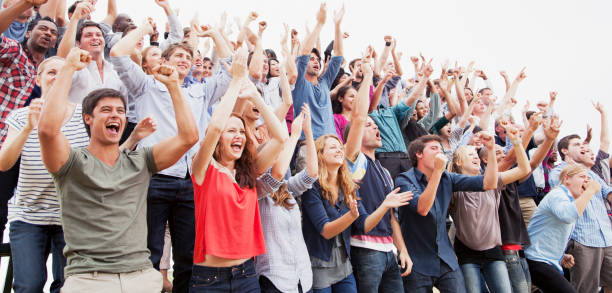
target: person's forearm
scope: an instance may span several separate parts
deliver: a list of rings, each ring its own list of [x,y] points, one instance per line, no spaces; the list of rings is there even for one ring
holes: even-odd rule
[[[59,0],[57,4],[55,19],[56,22],[58,27],[64,27],[66,24],[66,9],[67,5],[66,4],[66,0]]]
[[[364,228],[364,232],[367,233],[373,229],[382,219],[389,210],[384,204],[379,205],[377,209],[373,212],[366,218]]]
[[[196,123],[189,105],[183,96],[183,94],[179,87],[178,83],[171,83],[173,84],[167,85],[173,105],[174,109],[177,128],[178,138],[186,142],[186,144],[192,144],[193,140],[197,142],[198,138],[198,131]]]
[[[225,40],[221,34],[221,33],[216,30],[212,31],[211,36],[215,45],[215,49],[217,53],[219,58],[227,58],[231,56],[232,55],[232,51],[228,44]]]
[[[556,139],[552,139],[546,138],[542,144],[540,144],[533,155],[530,160],[530,166],[531,170],[535,170],[543,161],[548,153],[550,149],[553,145]]]
[[[278,157],[271,170],[270,175],[277,180],[282,181],[285,176],[294,152],[296,144],[299,139],[300,135],[298,134],[292,134],[289,138]]]
[[[379,76],[382,69],[382,68],[386,63],[386,62],[388,59],[391,49],[391,47],[385,45],[385,46],[380,56],[379,57],[378,62],[376,62],[376,67],[375,65],[374,72],[375,76]]]
[[[383,90],[384,92],[385,85],[388,80],[385,76],[378,84],[375,88],[373,97],[369,105],[368,113],[369,112],[371,112],[377,109],[379,103],[382,96]]]
[[[490,105],[482,116],[480,122],[480,127],[484,130],[490,129],[489,128],[489,122],[491,118],[492,114],[492,109],[493,109],[492,105]]]
[[[536,129],[531,128],[533,127],[528,127],[523,134],[521,138],[521,143],[523,147],[523,149],[526,149],[528,146],[534,134]]]
[[[489,190],[497,188],[498,172],[497,161],[494,147],[493,149],[488,149],[487,156],[487,165],[484,173],[483,180],[483,190]]]
[[[608,152],[610,141],[609,130],[609,126],[607,118],[607,114],[608,113],[605,112],[601,113],[601,124],[600,145],[600,150],[605,151],[603,152]]]
[[[402,68],[400,62],[400,61],[394,49],[393,51],[392,49],[391,53],[394,64],[395,69],[396,73],[398,76],[402,76],[403,74]]]
[[[128,138],[120,145],[119,149],[120,151],[127,150],[132,150],[138,143],[140,141],[135,138],[134,137],[134,132],[132,132]]]
[[[406,100],[404,101],[406,105],[413,105],[416,100],[422,95],[425,89],[426,85],[427,84],[423,81],[424,82],[419,82],[418,84],[413,90]]]
[[[498,116],[501,116],[511,103],[511,98],[515,98],[516,92],[521,81],[515,80],[511,85],[501,102],[499,108],[498,106],[497,112]]]
[[[301,55],[308,55],[314,46],[316,41],[318,38],[323,25],[318,23],[317,24],[311,33],[307,36],[302,47]]]
[[[599,191],[596,192],[592,190],[588,189],[583,192],[583,193],[580,197],[576,198],[574,202],[580,216],[583,214],[589,202],[595,194],[599,193]]]
[[[48,2],[40,6],[39,11],[41,18],[49,17],[54,20],[56,19],[58,4],[58,0],[49,0]]]
[[[280,84],[282,96],[282,104],[277,107],[274,112],[277,117],[281,122],[285,120],[286,115],[293,103],[292,95],[291,90],[288,79],[286,75],[283,70],[281,70],[280,79]]]
[[[124,37],[119,40],[112,48],[110,52],[110,56],[116,56],[114,57],[123,56],[127,56],[132,53],[134,48],[139,41],[147,34],[147,30],[144,26],[140,26],[140,27],[130,32]]]
[[[0,150],[0,172],[4,172],[12,168],[17,161],[32,129],[24,127],[11,142],[7,144],[6,139]]]
[[[116,0],[108,0],[107,5],[107,15],[104,20],[104,24],[105,23],[109,25],[112,26],[118,14],[117,9]]]
[[[32,8],[32,5],[27,2],[23,0],[18,0],[10,6],[4,9],[0,9],[0,33],[5,32],[10,26],[13,21],[20,15],[27,10]]]
[[[343,56],[343,33],[342,33],[340,28],[340,24],[339,23],[335,25],[335,36],[333,48],[333,53],[332,51],[333,56]]]
[[[357,96],[353,104],[353,108],[351,112],[351,126],[346,141],[345,155],[347,159],[354,162],[356,160],[361,148],[364,127],[366,122],[369,105],[368,106],[369,91],[372,80],[372,75],[371,71],[364,75],[364,78],[358,91]]]
[[[249,65],[249,72],[250,76],[256,80],[261,80],[262,76],[263,66],[264,61],[263,48],[261,43],[261,39],[259,36],[255,44],[255,48],[252,55],[251,61]]]
[[[261,97],[257,97],[252,100],[256,107],[260,112],[263,119],[268,128],[269,133],[270,135],[270,139],[275,139],[282,143],[286,141],[288,137],[287,131],[283,127],[280,120],[276,117],[274,113],[269,106],[265,104],[265,103]]]
[[[333,221],[326,223],[323,228],[321,235],[326,239],[330,239],[338,235],[348,228],[357,218],[352,216],[352,215],[349,211],[342,216]]]
[[[57,52],[57,56],[64,58],[66,58],[71,49],[75,47],[75,41],[77,30],[78,23],[79,19],[78,20],[74,13],[73,16],[70,20],[68,26],[64,35],[58,46]]]
[[[399,254],[403,252],[407,252],[407,248],[405,244],[401,230],[401,228],[397,220],[393,214],[392,216],[391,222],[392,230],[392,236],[393,242],[398,251],[398,255]]]
[[[38,130],[39,137],[49,137],[58,135],[60,133],[64,118],[66,104],[68,99],[68,94],[71,87],[72,79],[76,69],[66,63],[62,68],[52,87],[50,89],[44,100],[43,111],[42,111],[39,119]]]
[[[426,216],[429,212],[434,203],[438,187],[441,177],[444,172],[443,170],[434,170],[430,178],[429,178],[427,186],[423,192],[418,198],[417,209],[418,214],[422,216]]]
[[[318,176],[318,164],[317,153],[315,143],[313,136],[312,130],[308,130],[304,132],[306,140],[306,170],[309,176],[315,178]]]

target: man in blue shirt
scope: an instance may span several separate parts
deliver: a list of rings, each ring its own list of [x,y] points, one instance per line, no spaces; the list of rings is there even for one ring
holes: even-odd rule
[[[317,23],[314,29],[307,37],[302,48],[301,55],[297,59],[297,63],[298,75],[292,92],[293,98],[294,118],[300,114],[302,104],[307,103],[311,110],[312,127],[314,139],[326,134],[336,134],[331,102],[330,93],[331,86],[343,62],[343,39],[340,26],[344,12],[344,7],[334,15],[335,32],[335,36],[333,48],[333,55],[328,63],[326,72],[319,78],[321,66],[321,56],[318,50],[314,48],[314,43],[318,38],[326,18],[326,5],[322,4],[317,14]],[[305,164],[304,160],[305,156],[305,149],[303,144],[300,144],[298,155],[296,159],[296,169],[301,170]],[[300,138],[303,140],[304,136]]]
[[[588,174],[591,179],[597,181],[603,188],[589,201],[583,214],[577,221],[574,229],[570,237],[570,242],[568,246],[568,253],[573,255],[575,259],[575,265],[570,271],[570,277],[572,285],[579,292],[597,292],[599,285],[612,290],[612,242],[612,226],[606,210],[605,200],[612,200],[612,188],[607,184],[596,174],[592,170],[588,170]],[[557,148],[563,162],[558,166],[549,172],[549,183],[552,189],[559,184],[561,170],[570,163],[577,163],[588,168],[594,164],[579,135],[573,134],[562,138],[559,142]]]
[[[408,151],[413,168],[397,177],[396,184],[402,192],[412,191],[414,196],[409,205],[401,207],[399,211],[399,221],[407,248],[411,252],[413,261],[413,270],[411,274],[404,278],[404,292],[431,292],[433,285],[442,292],[465,292],[465,283],[447,233],[446,226],[446,219],[452,193],[459,191],[479,191],[495,189],[497,185],[497,168],[487,168],[484,175],[470,176],[452,173],[445,171],[447,159],[442,150],[441,139],[434,135],[427,135],[419,138],[411,143]],[[488,150],[488,162],[495,162],[494,139],[489,135],[484,134],[481,139]]]

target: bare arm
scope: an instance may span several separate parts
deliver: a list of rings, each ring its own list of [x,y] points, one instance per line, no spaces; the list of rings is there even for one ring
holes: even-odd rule
[[[410,257],[402,235],[401,228],[397,220],[393,214],[391,220],[392,232],[392,236],[393,242],[398,251],[398,255],[400,259],[400,267],[405,270],[401,272],[401,276],[406,276],[410,274],[412,269],[412,261]]]
[[[500,71],[500,75],[501,75],[504,81],[505,85],[506,92],[508,92],[510,88],[510,84],[511,85],[508,77],[505,71]]]
[[[602,187],[601,186],[596,180],[591,180],[586,184],[586,188],[581,195],[581,196],[575,199],[574,203],[576,206],[579,215],[582,216],[589,202],[594,195],[600,192]]]
[[[57,13],[58,3],[59,0],[48,0],[48,2],[40,6],[39,11],[41,18],[48,17],[55,20],[56,18]]]
[[[28,114],[28,121],[20,131],[18,131],[9,125],[6,138],[0,149],[0,171],[4,172],[10,169],[16,163],[27,140],[34,127],[37,125],[43,103],[41,99],[33,99],[29,107]]]
[[[493,137],[485,133],[481,134],[481,139],[484,145],[488,150],[487,155],[487,165],[484,173],[483,182],[483,190],[489,190],[496,189],[498,184],[498,173],[497,162],[495,152],[495,145]]]
[[[105,20],[102,21],[110,26],[112,26],[118,14],[117,9],[116,0],[108,0],[107,11],[107,16],[103,19]],[[164,0],[156,0],[156,2],[162,2],[166,0]]]
[[[280,85],[282,96],[282,102],[274,111],[275,115],[281,122],[285,120],[287,113],[293,104],[293,100],[290,86],[285,70],[282,65],[280,68]]]
[[[202,184],[207,169],[218,141],[232,112],[242,85],[243,81],[247,74],[246,64],[248,53],[243,47],[237,53],[233,60],[231,73],[233,78],[225,94],[220,100],[213,113],[204,138],[200,145],[200,148],[194,158],[192,164],[192,170],[194,179],[197,184]]]
[[[18,0],[10,6],[4,9],[0,9],[0,34],[7,30],[13,21],[24,12],[33,7],[33,1],[20,0]],[[35,2],[40,2],[41,5],[47,1],[34,1]]]
[[[367,118],[369,91],[370,85],[372,81],[372,67],[366,59],[362,61],[363,80],[356,97],[351,114],[351,127],[349,131],[345,145],[346,147],[345,152],[346,158],[353,162],[356,160],[361,148],[363,133]]]
[[[344,4],[341,9],[334,14],[335,34],[333,50],[332,54],[334,55],[332,56],[343,56],[343,34],[341,31],[340,27],[344,13]]]
[[[600,113],[601,121],[600,147],[600,151],[608,152],[610,141],[609,126],[607,118],[607,113],[603,107],[602,103],[596,102],[598,103],[593,103],[596,110]]]
[[[262,76],[263,67],[264,61],[264,56],[262,44],[262,34],[259,34],[256,39],[255,46],[249,67],[249,72],[250,76],[256,80],[261,80]],[[262,32],[261,27],[260,23],[260,32]]]
[[[71,49],[75,47],[75,40],[77,32],[77,28],[79,20],[92,12],[94,8],[89,2],[83,1],[78,4],[71,18],[65,33],[59,45],[58,44],[57,56],[64,58],[66,58],[71,50]]]
[[[66,11],[67,9],[66,0],[59,0],[57,6],[56,11],[55,20],[59,28],[60,27],[64,27],[66,24]]]
[[[412,192],[410,191],[399,193],[400,188],[398,187],[386,196],[385,200],[380,204],[378,208],[367,217],[365,221],[364,230],[367,233],[373,229],[380,221],[383,217],[390,209],[395,208],[402,206],[407,205],[413,197]]]
[[[153,32],[153,29],[150,23],[147,21],[140,26],[136,29],[129,32],[126,36],[122,38],[112,47],[110,52],[110,56],[126,56],[130,55],[133,51],[136,45],[144,36]]]
[[[387,60],[391,51],[391,47],[392,37],[390,36],[385,36],[384,39],[385,43],[385,47],[380,55],[378,60],[375,65],[374,71],[374,75],[377,77],[379,76],[381,71]],[[386,43],[390,43],[387,47]]]
[[[297,77],[297,72],[298,72],[296,63],[295,59],[292,54],[289,50],[287,43],[289,32],[289,27],[284,23],[285,32],[281,41],[281,49],[282,47],[281,53],[284,59],[284,65],[286,72],[286,74],[289,84],[295,84]]]
[[[386,73],[382,80],[380,80],[378,84],[375,88],[373,97],[369,105],[368,113],[373,111],[377,109],[379,103],[386,84],[391,78],[392,77],[392,73],[388,72],[389,73]],[[361,88],[363,86],[360,86],[360,90]],[[369,93],[369,89],[368,87],[368,91]]]
[[[400,63],[400,59],[398,55],[397,53],[396,55],[396,48],[397,42],[394,38],[392,42],[391,53],[394,64],[395,70],[397,75],[401,76],[403,75],[403,71]]]
[[[317,23],[315,27],[311,33],[307,36],[302,47],[301,55],[308,55],[314,46],[315,43],[318,38],[323,25],[324,25],[326,17],[326,4],[322,3],[319,10],[317,14]]]
[[[130,135],[123,144],[121,144],[119,148],[121,152],[126,149],[130,150],[134,149],[139,142],[143,139],[151,134],[156,130],[157,126],[155,119],[152,117],[146,117],[137,124],[134,129]]]
[[[67,162],[70,152],[70,146],[66,137],[61,131],[66,109],[67,100],[72,81],[72,77],[76,71],[80,70],[86,66],[91,59],[88,53],[77,48],[73,48],[68,56],[64,65],[45,99],[43,108],[38,125],[38,133],[40,144],[42,161],[49,172],[54,173],[58,172],[63,165]],[[80,61],[85,59],[85,62]]]
[[[506,130],[506,134],[510,139],[513,145],[514,152],[517,158],[517,167],[508,170],[501,173],[501,179],[503,184],[505,185],[519,180],[530,174],[531,169],[527,155],[518,137],[518,130],[513,127],[509,128],[511,129]]]

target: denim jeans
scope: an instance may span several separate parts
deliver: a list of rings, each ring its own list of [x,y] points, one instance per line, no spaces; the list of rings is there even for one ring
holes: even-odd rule
[[[278,290],[274,284],[266,277],[262,275],[260,276],[259,277],[259,282],[260,288],[262,293],[283,293],[282,291]],[[298,293],[304,293],[300,283],[298,283]],[[313,291],[311,290],[307,292],[305,293],[309,293]]]
[[[481,293],[483,287],[481,275],[482,274],[489,290],[492,293],[512,293],[512,290],[505,262],[501,261],[486,261],[481,264],[473,263],[467,263],[460,265],[465,281],[467,293]]]
[[[64,268],[66,265],[66,260],[63,255],[63,251],[65,244],[62,227],[58,225],[35,225],[19,221],[14,221],[10,223],[9,232],[11,251],[13,262],[14,280],[13,284],[15,293],[30,292],[42,292],[47,279],[47,269],[46,264],[49,253],[51,252],[53,261],[52,264],[52,272],[54,279],[50,287],[50,292],[54,293],[58,293],[63,284],[64,278]]]
[[[236,266],[220,268],[195,265],[193,267],[193,273],[191,279],[190,293],[212,292],[225,293],[257,293],[261,292],[260,290],[258,278],[256,273],[253,259],[249,259],[248,261]]]
[[[353,274],[351,274],[344,279],[336,283],[329,287],[321,289],[314,289],[313,292],[316,293],[357,293],[356,283]]]
[[[431,293],[433,285],[438,289],[440,293],[466,293],[463,275],[459,269],[453,271],[447,264],[440,260],[441,272],[440,277],[427,276],[419,273],[414,270],[407,276],[403,277],[404,291],[406,293]]]
[[[521,257],[517,254],[505,255],[506,264],[513,292],[516,293],[531,293],[531,278],[528,265],[526,259],[523,257]]]
[[[158,270],[163,251],[166,222],[168,223],[170,231],[174,266],[173,292],[181,293],[188,292],[193,263],[193,253],[195,237],[195,215],[192,182],[190,178],[178,178],[160,175],[153,175],[148,191],[147,208],[148,246],[151,252],[151,260],[154,267]]]
[[[403,291],[403,285],[399,266],[392,251],[384,252],[358,247],[351,247],[351,260],[354,276],[357,286],[359,292],[399,292]]]

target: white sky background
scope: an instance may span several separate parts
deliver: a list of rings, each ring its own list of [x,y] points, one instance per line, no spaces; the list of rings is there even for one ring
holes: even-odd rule
[[[453,66],[456,59],[464,67],[472,60],[476,61],[476,68],[483,69],[493,84],[495,94],[501,99],[506,88],[498,71],[506,70],[512,80],[524,65],[528,78],[520,85],[517,93],[518,111],[528,98],[534,111],[537,100],[548,99],[548,92],[553,89],[559,92],[556,108],[564,122],[561,135],[577,132],[584,138],[586,122],[593,127],[593,147],[599,144],[600,117],[589,101],[595,99],[601,101],[610,113],[612,109],[609,78],[612,73],[612,42],[610,38],[612,2],[603,0],[587,1],[533,1],[521,0],[509,2],[480,0],[460,1],[395,1],[385,0],[367,1],[345,1],[346,10],[341,29],[350,33],[350,37],[344,41],[344,56],[349,60],[360,56],[369,43],[380,53],[384,45],[383,35],[393,35],[398,41],[398,51],[403,52],[402,64],[405,78],[413,75],[413,68],[408,57],[422,52],[426,58],[434,57],[435,76],[439,76],[440,66],[448,58]],[[172,8],[179,8],[179,18],[185,27],[197,11],[200,24],[216,24],[223,10],[229,14],[228,21],[233,24],[236,16],[243,20],[251,10],[258,11],[261,20],[267,21],[268,27],[263,36],[264,48],[273,48],[280,57],[279,43],[284,23],[298,30],[300,39],[304,38],[306,22],[312,28],[316,22],[315,15],[321,1],[221,1],[171,0]],[[148,16],[154,17],[162,34],[166,20],[162,9],[152,0],[117,0],[119,12],[127,12],[138,25]],[[327,1],[328,12],[327,21],[321,33],[322,48],[333,39],[333,12],[341,7],[342,0]],[[106,0],[99,0],[94,16],[97,21],[106,15]],[[256,23],[250,28],[256,32]],[[477,87],[482,87],[484,83],[477,83]],[[238,29],[234,26],[234,36]]]

